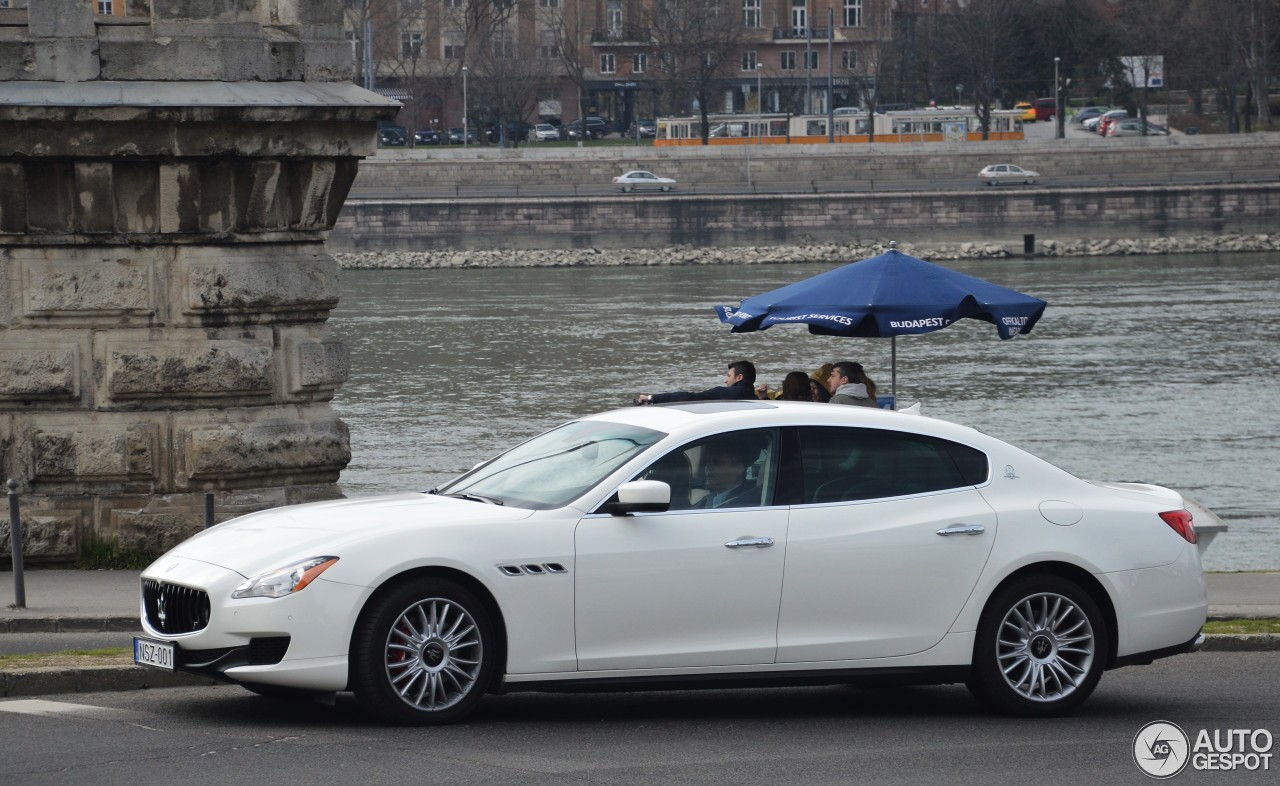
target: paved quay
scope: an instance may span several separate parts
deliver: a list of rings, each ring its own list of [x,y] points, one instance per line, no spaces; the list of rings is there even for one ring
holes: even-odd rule
[[[14,609],[15,588],[13,572],[0,573],[0,652],[18,651],[4,643],[5,636],[59,633],[128,632],[139,631],[138,571],[89,570],[26,570],[24,578],[26,609]],[[176,685],[209,684],[210,680],[182,674],[169,674],[128,664],[65,669],[43,667],[20,669],[0,669],[0,695],[8,697],[135,689]],[[1280,572],[1260,573],[1206,573],[1211,618],[1280,618]],[[1221,651],[1280,650],[1280,635],[1217,635],[1209,637],[1206,648]]]

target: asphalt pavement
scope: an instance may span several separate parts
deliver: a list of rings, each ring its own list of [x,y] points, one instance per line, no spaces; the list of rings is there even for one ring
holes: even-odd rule
[[[86,648],[131,646],[132,632],[139,632],[139,571],[34,569],[24,573],[25,608],[15,608],[17,589],[12,571],[0,573],[0,655],[59,651]],[[209,683],[208,679],[166,673],[125,664],[60,670],[50,667],[0,668],[0,696],[24,696]],[[1263,573],[1206,573],[1211,618],[1280,618],[1280,572]],[[1205,648],[1219,650],[1280,650],[1280,635],[1212,636]]]

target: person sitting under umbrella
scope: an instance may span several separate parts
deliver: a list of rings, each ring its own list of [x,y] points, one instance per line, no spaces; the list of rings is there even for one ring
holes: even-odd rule
[[[861,364],[851,361],[840,361],[835,364],[828,378],[828,388],[832,395],[829,403],[838,404],[847,404],[873,407],[877,406],[875,384],[864,371]]]
[[[754,364],[747,360],[739,360],[728,364],[724,385],[699,392],[673,392],[654,394],[638,394],[634,400],[637,405],[688,401],[756,399],[755,385],[756,371]]]

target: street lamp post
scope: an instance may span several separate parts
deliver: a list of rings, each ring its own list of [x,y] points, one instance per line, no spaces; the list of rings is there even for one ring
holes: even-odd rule
[[[1061,84],[1059,75],[1060,57],[1054,57],[1054,90],[1055,112],[1055,121],[1056,125],[1055,138],[1060,139],[1064,138],[1064,113],[1061,100]]]
[[[963,85],[958,83],[955,87],[956,96],[957,96],[956,102],[957,108],[963,104],[962,98],[963,92]]]
[[[763,64],[757,62],[755,68],[757,75],[757,105],[758,137],[762,139],[763,133],[762,125],[763,105],[762,78]]]
[[[468,147],[469,139],[468,108],[467,89],[468,66],[462,65],[463,89],[463,138],[464,148]]]

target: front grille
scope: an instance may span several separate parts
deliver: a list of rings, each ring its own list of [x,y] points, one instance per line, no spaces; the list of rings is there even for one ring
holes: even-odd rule
[[[168,634],[183,634],[201,630],[208,625],[210,614],[209,596],[203,591],[159,581],[144,579],[142,583],[143,606],[147,623],[153,630]]]

